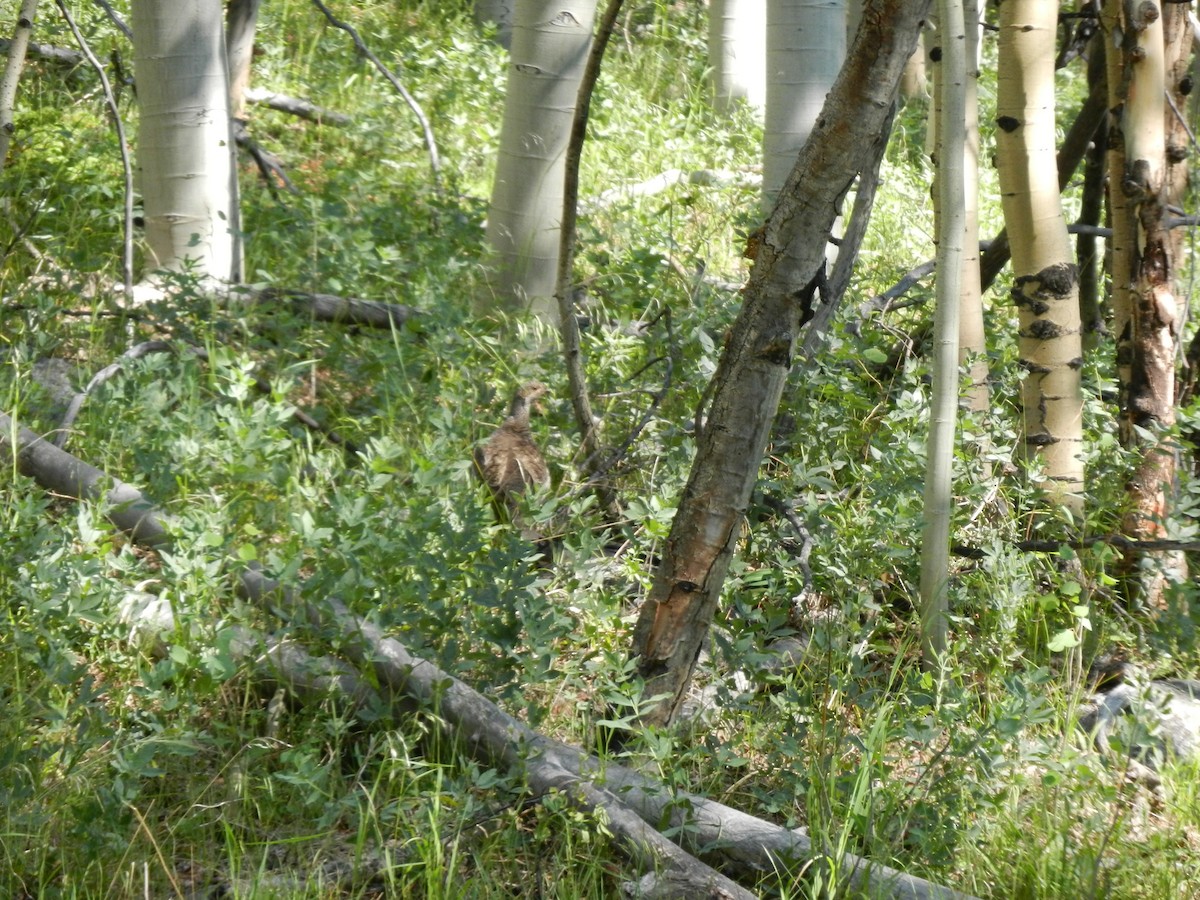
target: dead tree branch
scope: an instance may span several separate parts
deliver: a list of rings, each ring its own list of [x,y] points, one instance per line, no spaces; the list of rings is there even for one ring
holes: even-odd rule
[[[803,834],[777,826],[702,797],[676,792],[660,782],[540,735],[437,666],[411,654],[400,641],[384,636],[377,626],[352,614],[338,600],[312,601],[250,568],[239,578],[242,593],[274,615],[283,609],[292,619],[336,623],[348,638],[344,650],[360,670],[371,669],[377,682],[436,714],[461,737],[468,754],[524,775],[535,795],[562,794],[580,808],[602,816],[632,859],[661,870],[663,896],[748,898],[754,896],[663,837],[651,825],[668,824],[689,843],[753,878],[780,871],[780,866],[802,861],[827,872],[827,856]],[[139,543],[154,547],[171,541],[169,517],[141,492],[64,452],[0,413],[0,465],[13,466],[49,489],[68,497],[105,501],[108,519]],[[853,888],[873,896],[909,900],[971,900],[968,896],[845,853],[838,867]],[[309,690],[343,690],[354,703],[368,699],[358,678],[335,661],[312,666],[302,651],[276,654],[274,662],[297,675],[291,682]]]
[[[615,490],[602,470],[606,454],[601,449],[596,419],[593,413],[583,364],[579,327],[574,308],[573,278],[578,210],[579,172],[583,146],[585,142],[592,95],[601,69],[604,53],[624,0],[609,0],[592,43],[579,86],[565,157],[564,188],[555,294],[558,306],[561,344],[584,461],[584,481],[592,486],[607,524],[619,523],[623,515]]]
[[[435,187],[440,186],[440,164],[438,151],[430,123],[422,108],[413,96],[396,77],[367,46],[353,26],[336,18],[328,7],[320,0],[313,0],[314,4],[334,27],[344,31],[350,36],[358,52],[368,59],[396,90],[413,113],[422,130],[430,162]]]

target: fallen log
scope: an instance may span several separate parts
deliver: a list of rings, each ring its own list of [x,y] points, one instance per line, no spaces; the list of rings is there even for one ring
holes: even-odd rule
[[[239,578],[242,593],[267,611],[313,622],[332,620],[349,636],[344,652],[361,669],[371,669],[380,684],[434,712],[451,727],[470,755],[524,775],[535,794],[561,793],[582,809],[602,816],[626,852],[640,865],[654,866],[656,880],[641,887],[659,896],[741,898],[755,896],[663,836],[654,828],[666,822],[698,852],[715,855],[725,865],[749,877],[762,877],[799,862],[806,871],[839,871],[851,887],[870,896],[914,900],[973,900],[967,895],[846,852],[832,867],[828,855],[804,834],[762,820],[703,797],[675,791],[660,782],[573,747],[541,735],[429,661],[411,654],[399,640],[385,636],[376,625],[352,614],[339,600],[316,603],[250,567]],[[155,547],[171,540],[170,518],[143,493],[74,457],[0,413],[0,465],[13,466],[45,487],[69,497],[103,501],[107,518],[137,541]],[[335,663],[314,667],[299,666],[307,656],[290,644],[287,653],[276,652],[274,664],[287,667],[289,659],[309,674],[292,681],[313,690],[312,671],[320,672],[319,688],[344,692],[354,704],[364,701],[359,676]]]

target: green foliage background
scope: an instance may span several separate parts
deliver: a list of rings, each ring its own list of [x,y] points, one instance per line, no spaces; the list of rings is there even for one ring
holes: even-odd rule
[[[629,632],[691,459],[695,417],[739,295],[716,284],[744,277],[743,236],[757,224],[757,193],[749,178],[618,200],[582,217],[578,267],[593,325],[584,335],[589,378],[609,442],[620,443],[666,384],[663,401],[616,471],[629,516],[617,548],[604,546],[590,502],[577,488],[576,440],[553,335],[531,320],[471,317],[471,299],[482,289],[483,228],[504,92],[505,53],[479,32],[465,3],[357,3],[339,11],[409,87],[432,120],[446,172],[443,192],[433,191],[419,128],[397,95],[307,3],[288,0],[263,5],[254,83],[351,114],[350,128],[318,127],[254,106],[251,134],[283,159],[298,193],[274,193],[242,162],[248,276],[255,282],[410,304],[428,312],[413,327],[386,334],[315,323],[282,307],[224,310],[185,288],[178,300],[122,317],[107,287],[119,269],[121,176],[115,135],[92,73],[31,60],[23,80],[14,147],[0,180],[1,408],[43,434],[56,429],[63,406],[33,375],[43,358],[61,359],[76,390],[136,341],[163,337],[207,349],[207,363],[185,352],[144,358],[95,393],[72,429],[69,450],[144,490],[173,515],[178,536],[170,550],[146,554],[113,532],[97,508],[53,498],[10,470],[0,475],[0,596],[7,619],[0,650],[0,893],[16,897],[166,896],[225,883],[236,896],[611,896],[631,873],[600,824],[468,760],[429,711],[390,725],[383,709],[351,721],[329,707],[298,709],[260,696],[233,648],[244,629],[279,630],[234,594],[235,572],[252,560],[317,596],[332,594],[542,729],[588,745],[599,708],[631,711],[636,690],[624,682]],[[1099,647],[1120,646],[1162,671],[1195,669],[1190,586],[1158,623],[1120,606],[1104,550],[1048,556],[1017,553],[1036,499],[1008,474],[981,483],[971,452],[959,458],[957,537],[987,552],[962,564],[952,584],[953,664],[941,683],[918,671],[913,617],[928,388],[922,355],[896,352],[929,313],[921,304],[867,324],[859,338],[835,328],[826,351],[796,368],[700,683],[722,702],[690,732],[646,735],[627,754],[670,784],[809,831],[814,839],[986,897],[1195,896],[1200,816],[1193,771],[1170,771],[1156,807],[1100,763],[1065,723],[1079,698],[1079,664]],[[723,119],[708,109],[701,4],[633,3],[597,93],[582,179],[586,197],[672,169],[754,172],[761,127],[747,109]],[[530,566],[518,535],[497,525],[470,472],[470,449],[499,422],[513,387],[536,377],[557,397],[534,427],[556,471],[554,492],[532,513],[562,531],[563,561],[552,575]],[[923,102],[902,110],[847,309],[878,292],[932,252]],[[1115,442],[1105,351],[1088,361],[1089,531],[1105,531],[1118,519],[1127,460]],[[805,664],[739,692],[728,674],[756,669],[772,639],[794,635],[806,579],[795,531],[763,498],[792,502],[814,539],[810,563],[818,611]],[[965,432],[988,435],[996,462],[1009,461],[1016,439],[1017,371],[1012,310],[994,293],[988,312],[995,409]],[[165,656],[120,620],[121,602],[135,589],[170,602],[176,615]],[[98,8],[72,7],[98,56],[128,62],[132,51]],[[769,896],[822,896],[831,891],[796,867],[765,874],[757,889]],[[362,449],[351,455],[291,420],[299,405]],[[321,653],[336,653],[341,637],[294,625],[290,636]],[[1174,536],[1192,537],[1195,487],[1185,476]],[[35,39],[69,46],[69,32],[47,7]],[[135,122],[134,86],[122,86],[121,114]],[[1080,89],[1071,73],[1063,76],[1064,108]]]

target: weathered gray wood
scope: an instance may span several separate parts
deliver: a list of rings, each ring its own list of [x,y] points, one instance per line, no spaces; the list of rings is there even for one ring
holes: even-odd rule
[[[844,67],[770,217],[747,251],[754,260],[738,317],[730,331],[715,375],[708,423],[698,437],[696,453],[650,593],[639,614],[631,648],[645,703],[641,723],[657,726],[671,722],[679,710],[717,606],[792,363],[799,330],[814,315],[813,298],[833,225],[848,190],[869,161],[872,143],[888,118],[902,70],[913,51],[929,4],[924,0],[869,0],[864,5],[860,26]]]
[[[63,496],[102,502],[105,516],[119,529],[129,534],[136,543],[154,547],[170,540],[169,520],[166,515],[137,488],[112,477],[66,452],[14,421],[6,413],[0,413],[0,464],[10,468],[14,463],[20,473],[34,478],[47,490]]]
[[[409,320],[421,315],[421,310],[404,305],[281,288],[258,289],[243,285],[231,290],[226,302],[232,304],[242,303],[269,306],[273,303],[290,306],[297,312],[309,314],[314,320],[384,329],[402,328]]]
[[[352,614],[338,600],[310,601],[251,567],[241,576],[241,591],[273,614],[281,610],[294,618],[322,621],[332,617],[348,637],[344,650],[360,670],[371,669],[379,683],[439,715],[473,757],[524,774],[535,794],[560,792],[583,809],[602,813],[632,859],[660,870],[654,886],[658,896],[744,898],[755,896],[666,839],[653,828],[669,821],[693,845],[752,878],[778,871],[781,863],[800,860],[823,866],[824,856],[805,835],[768,823],[706,798],[674,791],[659,782],[578,749],[542,736],[427,660],[412,655],[400,641],[385,636],[377,626]],[[76,498],[108,499],[108,518],[137,542],[155,546],[171,540],[167,515],[140,491],[73,457],[0,413],[0,465],[13,466],[57,493]],[[299,646],[274,644],[266,654],[280,681],[312,699],[339,691],[354,707],[373,699],[356,673],[331,660],[313,660]],[[839,867],[853,887],[872,896],[912,900],[972,900],[963,894],[845,853]]]

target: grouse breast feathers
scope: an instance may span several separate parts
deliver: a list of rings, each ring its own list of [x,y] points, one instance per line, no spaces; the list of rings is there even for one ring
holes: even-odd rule
[[[511,516],[517,506],[517,498],[531,488],[536,489],[549,487],[550,475],[545,459],[533,439],[529,423],[530,415],[536,401],[547,393],[545,385],[535,381],[522,385],[514,395],[507,418],[475,452],[475,463],[478,474],[491,490],[499,513],[502,508]]]

